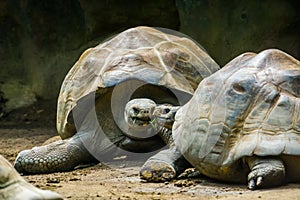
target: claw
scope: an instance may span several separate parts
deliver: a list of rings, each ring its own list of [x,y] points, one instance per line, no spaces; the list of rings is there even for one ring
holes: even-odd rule
[[[248,184],[248,188],[251,190],[254,190],[256,185],[255,186],[255,181],[256,180],[253,179],[249,180]]]
[[[272,187],[280,185],[284,182],[285,176],[285,167],[283,161],[279,158],[274,158],[252,157],[248,159],[248,164],[251,170],[251,171],[248,175],[248,187],[251,191],[252,190],[259,188],[263,188]]]
[[[248,184],[248,188],[251,190],[253,190],[257,188],[258,187],[262,186],[263,184],[263,178],[264,177],[260,176],[255,180],[254,178],[249,180]]]
[[[256,181],[256,186],[261,186],[263,183],[263,177],[261,176],[259,176]]]

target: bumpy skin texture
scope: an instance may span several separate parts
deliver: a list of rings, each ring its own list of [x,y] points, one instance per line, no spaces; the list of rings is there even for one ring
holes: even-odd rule
[[[35,199],[48,200],[58,200],[63,199],[63,197],[56,193],[47,190],[43,190],[39,189],[28,183],[21,177],[13,167],[4,157],[0,155],[0,199],[11,200],[31,200]]]
[[[168,149],[161,151],[147,160],[141,168],[139,173],[141,178],[147,181],[154,182],[163,182],[171,180],[175,178],[186,169],[193,166],[184,158],[179,150],[174,145],[170,145],[172,146]]]
[[[242,183],[248,182],[249,189],[253,189],[277,186],[290,181],[300,181],[299,168],[300,156],[300,62],[280,50],[270,49],[257,54],[253,53],[245,53],[234,59],[220,70],[202,81],[191,100],[177,111],[172,131],[176,147],[189,162],[203,174],[215,179],[229,182]]]
[[[48,173],[58,171],[72,170],[79,164],[86,164],[113,158],[115,152],[123,151],[138,153],[153,152],[165,145],[159,135],[154,135],[151,126],[129,127],[124,118],[124,112],[126,104],[130,99],[139,98],[151,98],[157,103],[169,103],[173,105],[183,105],[190,99],[200,81],[220,69],[219,67],[204,49],[185,36],[168,34],[150,27],[136,27],[124,31],[107,41],[85,51],[66,76],[61,88],[58,100],[57,113],[57,130],[63,141],[50,144],[46,147],[37,147],[31,150],[20,153],[15,163],[16,168],[24,173]],[[71,111],[76,126],[69,120]]]
[[[276,157],[265,157],[263,158],[254,156],[246,159],[248,164],[251,171],[248,175],[248,188],[252,190],[262,187],[271,187],[280,185],[284,183],[285,173],[285,167],[283,162],[280,158]]]
[[[60,171],[69,171],[73,169],[77,166],[92,163],[93,159],[96,164],[97,160],[87,151],[81,143],[80,139],[79,139],[74,138],[58,141],[45,146],[39,147],[34,148],[30,150],[25,150],[20,153],[16,159],[14,166],[16,170],[22,173],[32,173],[30,174],[39,173],[48,173]]]

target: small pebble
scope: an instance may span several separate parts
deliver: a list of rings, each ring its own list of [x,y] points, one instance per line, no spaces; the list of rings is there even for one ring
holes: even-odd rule
[[[56,178],[48,178],[47,181],[47,183],[60,183],[60,180]]]
[[[82,179],[79,178],[70,178],[69,181],[78,181]]]

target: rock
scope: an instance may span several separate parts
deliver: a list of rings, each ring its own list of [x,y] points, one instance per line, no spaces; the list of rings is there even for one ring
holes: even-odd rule
[[[139,25],[159,26],[174,29],[178,29],[179,24],[178,15],[174,0],[134,1],[130,3],[119,0],[106,1],[64,0],[65,1],[56,0],[49,2],[37,0],[14,1],[4,0],[0,4],[0,82],[6,83],[11,80],[24,83],[26,88],[30,88],[30,93],[34,93],[38,97],[42,99],[56,99],[63,79],[68,71],[76,61],[82,52],[88,48],[94,46],[107,37],[127,28]],[[9,98],[26,102],[13,102],[19,105],[26,105],[31,101],[23,100],[16,94],[16,96]],[[14,91],[19,90],[19,85],[14,84]],[[0,90],[4,93],[4,97],[8,96],[7,91]],[[9,99],[7,107],[16,108],[11,106]]]
[[[20,82],[16,80],[9,80],[9,81],[2,84],[0,84],[0,89],[3,93],[3,97],[0,97],[1,99],[5,100],[5,106],[3,106],[3,112],[8,112],[15,109],[28,106],[32,104],[36,101],[36,97],[34,93],[28,85],[23,84]]]
[[[190,0],[188,1],[176,0],[176,4],[178,9],[180,21],[180,31],[190,36],[200,43],[218,63],[221,67],[233,58],[242,53],[249,51],[259,52],[264,49],[271,48],[278,48],[299,59],[300,57],[300,36],[299,38],[300,31],[299,2],[290,0],[288,1],[277,0],[271,1],[261,1],[257,0],[253,1],[217,1],[219,0],[205,1]]]
[[[234,57],[246,51],[258,52],[264,49],[275,47],[285,51],[298,59],[300,58],[299,35],[300,22],[298,1],[292,0],[256,1],[219,1],[215,0],[205,1],[191,0],[187,1],[177,0],[154,0],[150,1],[144,0],[134,0],[129,3],[121,0],[102,1],[92,0],[54,0],[50,2],[37,0],[12,1],[2,0],[0,6],[0,83],[6,83],[12,81],[23,83],[35,96],[41,99],[56,99],[63,79],[68,71],[84,50],[97,44],[104,39],[130,27],[141,25],[163,27],[178,30],[188,35],[204,46],[210,55],[222,66]],[[23,101],[17,96],[12,99]],[[0,107],[3,107],[3,101],[0,101]],[[9,95],[2,91],[4,97]],[[28,105],[21,102],[16,104]]]

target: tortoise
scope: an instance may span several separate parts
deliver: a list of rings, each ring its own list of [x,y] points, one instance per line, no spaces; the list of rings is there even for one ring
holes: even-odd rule
[[[235,58],[220,70],[202,81],[191,99],[177,111],[172,131],[174,141],[173,150],[169,149],[154,155],[145,163],[140,172],[141,178],[151,181],[163,181],[167,178],[171,179],[175,177],[177,170],[183,162],[178,160],[185,159],[201,173],[211,178],[223,181],[237,183],[248,183],[248,188],[252,190],[259,188],[275,187],[285,183],[300,182],[300,62],[291,56],[277,49],[267,49],[257,54],[253,53],[245,53]]]
[[[0,199],[13,200],[39,199],[50,200],[61,200],[64,198],[58,194],[54,192],[37,188],[27,182],[22,178],[8,161],[1,155],[0,156]]]
[[[129,126],[124,117],[124,110],[129,100],[137,98],[149,98],[158,103],[168,103],[174,105],[183,105],[189,100],[202,79],[219,70],[219,66],[201,46],[184,35],[176,32],[176,36],[163,29],[141,26],[126,30],[93,48],[86,50],[70,70],[61,86],[57,107],[57,131],[62,139],[53,143],[20,152],[17,157],[14,166],[20,172],[29,174],[40,173],[47,173],[72,170],[78,166],[83,166],[87,164],[110,161],[114,156],[125,155],[132,158],[144,160],[166,146],[159,131],[149,124],[144,126]]]

